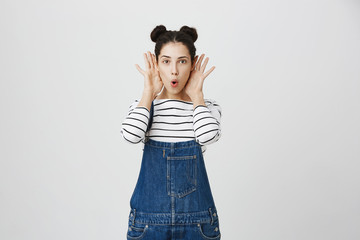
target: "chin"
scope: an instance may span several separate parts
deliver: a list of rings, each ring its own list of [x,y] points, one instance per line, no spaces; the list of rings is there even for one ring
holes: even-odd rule
[[[179,89],[181,88],[178,88],[174,89],[174,88],[170,86],[171,87],[166,88],[168,87],[165,87],[167,93],[174,95],[181,94],[183,90],[183,88]]]

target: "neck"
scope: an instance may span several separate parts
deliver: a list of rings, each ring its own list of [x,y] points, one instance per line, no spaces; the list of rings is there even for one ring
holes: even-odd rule
[[[157,98],[158,99],[172,99],[186,101],[191,102],[191,98],[183,91],[179,92],[181,93],[176,94],[172,94],[167,91],[165,87],[163,91]]]

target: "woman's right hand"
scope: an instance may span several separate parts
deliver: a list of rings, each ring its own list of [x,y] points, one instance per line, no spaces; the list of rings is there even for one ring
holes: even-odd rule
[[[144,92],[150,94],[155,97],[158,93],[159,94],[162,89],[163,85],[157,66],[156,56],[149,51],[146,53],[144,53],[145,70],[144,70],[137,64],[135,64],[135,65],[137,69],[144,77]]]

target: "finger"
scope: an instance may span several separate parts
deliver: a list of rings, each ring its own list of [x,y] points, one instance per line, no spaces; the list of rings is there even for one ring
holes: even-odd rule
[[[157,65],[156,58],[154,54],[151,54],[152,63],[154,68],[157,70]]]
[[[147,52],[147,56],[150,66],[150,68],[154,68],[153,67],[152,57],[150,51]]]
[[[150,64],[150,68],[153,68],[153,66],[154,68],[152,55],[149,50],[147,53],[147,56]]]
[[[196,70],[199,70],[201,65],[201,63],[204,57],[204,55],[203,53],[200,57],[200,58],[197,63],[196,66]]]
[[[209,59],[208,56],[205,60],[203,65],[201,66],[200,71],[201,72],[203,73],[205,71],[207,63],[208,63]]]
[[[148,60],[147,55],[145,52],[144,55],[145,68],[147,71],[150,67],[150,64]]]
[[[144,70],[137,64],[135,64],[135,66],[139,72],[143,75],[145,74]]]
[[[193,64],[191,71],[193,71],[195,68],[198,57],[199,56],[195,56],[195,57],[192,64]]]
[[[154,54],[155,67],[158,72],[159,72],[158,62],[155,55]]]
[[[213,66],[213,67],[209,69],[205,74],[204,72],[203,79],[205,79],[215,68],[215,66]]]

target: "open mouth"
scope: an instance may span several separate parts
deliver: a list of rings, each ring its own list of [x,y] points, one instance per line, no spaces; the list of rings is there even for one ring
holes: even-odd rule
[[[176,87],[178,85],[178,81],[175,79],[174,78],[171,82],[171,85],[172,87]]]

